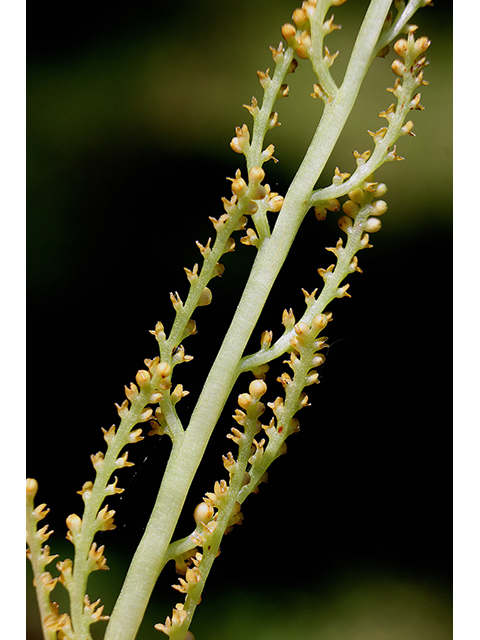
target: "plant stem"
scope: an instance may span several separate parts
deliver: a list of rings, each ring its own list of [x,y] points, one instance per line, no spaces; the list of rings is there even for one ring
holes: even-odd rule
[[[390,0],[372,0],[359,33],[345,77],[336,99],[326,103],[323,115],[304,159],[286,195],[284,203],[271,237],[265,238],[259,250],[239,306],[203,388],[182,442],[173,448],[150,520],[132,562],[106,631],[105,640],[133,640],[141,623],[149,598],[164,563],[164,558],[192,481],[210,437],[238,375],[238,364],[272,287],[289,251],[301,223],[309,207],[309,202],[313,189],[342,130],[354,104],[390,5]]]

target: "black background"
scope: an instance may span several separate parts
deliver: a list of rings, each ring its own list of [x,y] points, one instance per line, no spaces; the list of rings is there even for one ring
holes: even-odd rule
[[[29,253],[28,280],[29,419],[27,473],[41,482],[38,499],[53,508],[48,520],[56,531],[52,548],[63,552],[64,518],[71,512],[81,513],[81,499],[75,493],[93,474],[88,455],[105,448],[100,429],[118,421],[113,402],[123,402],[123,385],[132,381],[144,358],[156,356],[156,341],[148,332],[160,318],[168,329],[174,316],[167,294],[175,289],[185,298],[188,286],[182,268],[201,260],[194,240],[204,243],[213,230],[206,217],[221,215],[220,196],[229,194],[226,176],[233,176],[242,159],[231,152],[227,144],[242,115],[223,116],[220,97],[230,87],[217,87],[218,131],[189,131],[184,138],[167,135],[175,117],[175,104],[159,135],[148,119],[129,122],[125,101],[136,102],[136,62],[127,81],[112,67],[109,103],[90,118],[91,104],[81,91],[103,92],[95,70],[116,58],[108,51],[134,50],[134,42],[167,40],[207,49],[216,24],[234,37],[244,11],[251,15],[255,3],[159,3],[144,1],[128,7],[83,3],[74,16],[59,17],[44,6],[28,10]],[[215,604],[232,588],[239,599],[254,593],[257,602],[314,591],[344,575],[398,578],[425,584],[448,603],[451,574],[451,251],[450,224],[451,200],[437,197],[435,183],[448,192],[452,160],[445,154],[443,175],[409,177],[415,196],[426,182],[429,193],[403,229],[388,230],[389,218],[415,206],[408,198],[409,183],[397,188],[403,200],[390,202],[382,231],[371,238],[375,248],[358,255],[364,273],[349,277],[351,297],[331,304],[334,320],[328,327],[330,349],[321,373],[321,384],[309,389],[312,406],[300,412],[301,432],[288,440],[288,454],[271,466],[269,483],[244,504],[245,523],[226,538],[204,597]],[[101,535],[113,574],[113,593],[119,589],[122,567],[142,533],[168,454],[168,442],[149,437],[128,452],[136,467],[119,473],[119,484],[127,490],[109,504],[117,510],[117,531]],[[184,342],[194,361],[176,370],[177,378],[191,393],[178,407],[186,422],[228,322],[234,311],[255,249],[238,244],[235,253],[224,257],[225,275],[212,283],[213,304],[194,313],[199,333]],[[333,215],[321,224],[308,215],[252,340],[254,350],[264,328],[281,335],[281,311],[292,306],[298,318],[304,310],[302,287],[310,291],[322,283],[315,270],[331,263],[324,246],[334,246],[340,234]],[[186,535],[193,525],[192,510],[217,479],[225,477],[221,457],[233,444],[225,438],[236,404],[231,400],[191,491],[178,536]],[[450,4],[441,3],[421,13],[421,23],[440,33],[437,51],[449,47]],[[431,113],[415,114],[413,119],[437,118],[438,136],[449,146],[448,94],[446,115],[431,104]],[[155,592],[155,621],[160,621],[178,599],[167,586]],[[272,187],[284,194],[292,175],[280,164],[265,167]],[[428,171],[428,139],[407,140]],[[170,79],[176,74],[175,51],[170,45],[161,76]],[[228,78],[229,49],[208,54]],[[92,583],[108,605],[113,595],[101,595],[110,575],[93,576]],[[271,401],[282,391],[273,373],[267,379]],[[29,638],[36,638],[34,606],[29,603]],[[287,21],[295,5],[286,0],[277,6]],[[202,109],[202,97],[192,91],[192,108]],[[261,62],[244,63],[250,77]],[[237,392],[246,392],[249,380],[240,380]],[[256,33],[257,48],[270,43]],[[77,110],[62,112],[62,99]],[[198,625],[207,625],[200,608]],[[71,114],[88,114],[78,122]]]

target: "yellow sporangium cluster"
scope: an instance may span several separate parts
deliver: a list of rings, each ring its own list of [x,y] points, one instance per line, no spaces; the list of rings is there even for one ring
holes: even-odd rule
[[[362,208],[368,206],[365,217],[363,230],[368,233],[373,233],[379,231],[381,227],[381,220],[378,218],[387,211],[387,205],[385,201],[380,199],[371,200],[373,197],[379,198],[385,194],[387,189],[385,184],[369,183],[365,188],[365,190],[358,187],[348,193],[348,200],[342,204],[342,209],[345,215],[339,217],[338,224],[341,230],[349,234],[354,225],[354,220]]]
[[[317,0],[307,0],[302,3],[302,7],[295,10],[292,16],[294,25],[287,23],[282,28],[282,34],[288,45],[292,47],[299,58],[305,59],[309,59],[312,44],[311,39],[311,22],[315,13],[317,5]],[[329,20],[324,23],[323,28],[324,35],[331,33],[335,30],[341,28],[337,25],[333,24],[333,15]],[[325,9],[327,9],[332,6],[339,6],[347,0],[332,0]],[[330,61],[328,67],[332,64],[337,54],[331,56],[327,49],[326,54]]]
[[[412,130],[414,125],[411,120],[405,121],[406,116],[410,110],[421,110],[425,108],[420,104],[421,94],[415,92],[419,87],[429,85],[423,78],[423,70],[429,64],[424,54],[430,45],[429,37],[423,36],[415,40],[414,35],[417,27],[413,25],[409,27],[408,39],[398,39],[394,46],[394,50],[401,59],[393,60],[391,67],[397,77],[393,87],[386,89],[397,97],[397,105],[392,103],[387,109],[379,113],[379,116],[386,119],[390,126],[379,128],[376,132],[368,131],[376,145],[380,144],[386,136],[391,125],[393,131],[397,131],[396,138],[405,135],[415,136]],[[394,145],[385,158],[390,161],[404,159],[397,155]]]
[[[172,633],[178,630],[187,617],[187,613],[184,609],[184,605],[181,603],[177,603],[172,613],[172,617],[167,617],[164,624],[159,623],[155,625],[155,629],[161,631],[169,637]],[[193,634],[190,634],[190,638],[193,638]],[[187,640],[187,634],[184,639]]]
[[[290,342],[292,349],[289,360],[284,361],[290,366],[294,374],[293,378],[285,371],[278,379],[285,391],[285,401],[280,397],[267,405],[272,409],[277,421],[276,429],[279,434],[284,434],[284,438],[299,431],[299,421],[293,417],[299,410],[309,405],[308,396],[302,389],[318,382],[318,373],[316,369],[325,361],[325,357],[320,351],[326,347],[326,336],[317,336],[327,325],[332,318],[332,313],[314,315],[311,325],[301,320],[294,325],[295,333]],[[314,294],[308,294],[304,292],[308,305],[314,302]],[[270,436],[272,432],[266,432]]]

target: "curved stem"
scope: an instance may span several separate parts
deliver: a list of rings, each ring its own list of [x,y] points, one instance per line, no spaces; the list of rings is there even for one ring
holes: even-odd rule
[[[164,562],[165,555],[192,481],[214,428],[238,375],[238,364],[272,287],[289,251],[301,223],[308,209],[312,191],[350,114],[390,5],[390,0],[373,0],[361,28],[344,81],[336,99],[327,104],[308,151],[288,191],[281,211],[271,237],[265,239],[259,250],[243,295],[234,318],[203,388],[182,442],[173,449],[151,517],[134,557],[106,631],[105,640],[133,640],[141,623],[149,598]]]

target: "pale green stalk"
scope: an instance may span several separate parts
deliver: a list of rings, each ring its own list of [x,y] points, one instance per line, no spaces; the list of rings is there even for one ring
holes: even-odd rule
[[[115,465],[115,461],[119,459],[120,452],[128,441],[128,437],[133,427],[141,421],[141,415],[148,401],[150,393],[149,388],[141,391],[133,402],[129,412],[122,419],[117,432],[110,442],[103,462],[97,469],[96,480],[91,493],[85,503],[85,508],[81,524],[81,528],[78,534],[73,533],[72,541],[75,546],[75,561],[73,567],[73,578],[68,586],[72,624],[75,631],[76,640],[87,640],[91,638],[88,619],[84,614],[84,605],[83,598],[86,591],[88,577],[92,570],[89,566],[88,555],[93,539],[99,528],[97,514],[106,496],[106,487],[111,475],[111,470]]]
[[[149,598],[164,563],[164,558],[193,478],[202,458],[209,439],[238,375],[238,364],[272,287],[286,257],[309,205],[311,194],[352,109],[368,67],[390,5],[390,0],[373,0],[362,24],[342,86],[335,100],[327,104],[311,144],[286,196],[285,201],[271,237],[265,239],[259,250],[237,311],[205,384],[182,442],[178,447],[174,445],[158,496],[143,538],[139,544],[107,628],[105,640],[133,640],[141,623]]]
[[[26,505],[26,524],[27,540],[29,548],[29,554],[35,578],[35,586],[44,640],[56,640],[56,631],[46,629],[44,622],[51,612],[50,590],[47,588],[52,576],[46,576],[45,567],[57,556],[49,556],[49,547],[42,547],[43,544],[53,532],[45,530],[37,531],[38,522],[45,517],[49,510],[45,509],[45,505],[41,505],[35,509],[33,500],[38,489],[38,483],[31,478],[27,482]],[[42,581],[42,577],[49,579]],[[54,585],[56,581],[52,581]]]

